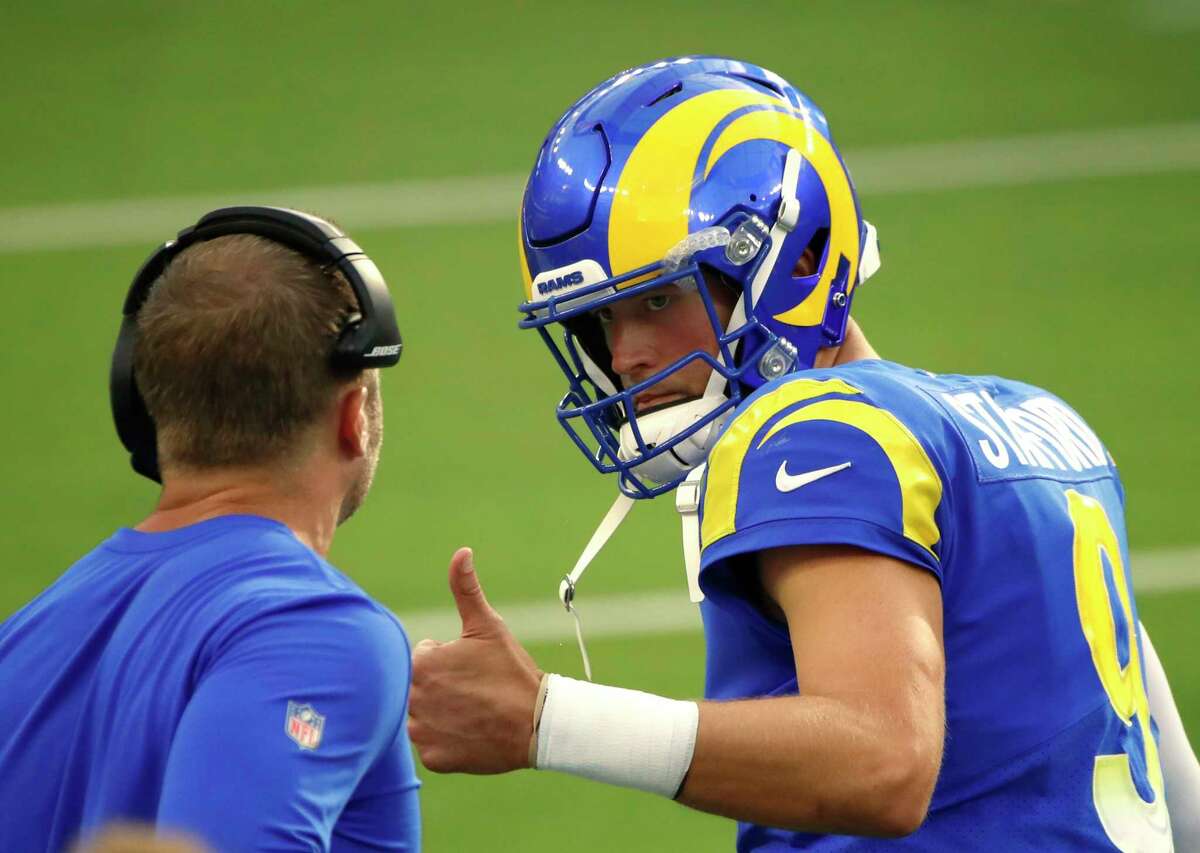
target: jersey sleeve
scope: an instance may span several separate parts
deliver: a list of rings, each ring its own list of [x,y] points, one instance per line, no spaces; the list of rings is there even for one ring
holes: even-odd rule
[[[409,680],[410,655],[406,638],[396,621],[363,600],[334,599],[260,614],[240,627],[211,655],[183,712],[170,749],[158,812],[158,826],[190,833],[219,850],[414,850],[419,844],[414,775],[404,726]],[[335,823],[349,806],[347,838],[334,838]]]
[[[877,390],[871,396],[841,379],[791,379],[750,400],[733,420],[709,456],[701,508],[702,570],[738,555],[791,545],[851,545],[900,559],[926,569],[941,578],[941,558],[944,478],[934,457],[913,427],[894,412]]]
[[[420,817],[418,797],[419,783],[415,774],[412,751],[406,726],[402,726],[395,740],[366,775],[337,822],[331,853],[358,853],[362,851],[392,851],[410,853],[421,850]]]

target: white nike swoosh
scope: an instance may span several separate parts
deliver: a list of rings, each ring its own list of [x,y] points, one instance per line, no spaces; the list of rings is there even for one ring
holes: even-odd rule
[[[787,461],[785,460],[779,467],[776,477],[776,486],[779,491],[785,493],[789,492],[850,467],[852,463],[849,461],[836,465],[795,475],[789,474],[786,469]]]

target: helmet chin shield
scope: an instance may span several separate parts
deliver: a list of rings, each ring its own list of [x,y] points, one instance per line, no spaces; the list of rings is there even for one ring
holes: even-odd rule
[[[731,413],[727,408],[728,398],[723,393],[678,402],[635,418],[639,435],[635,434],[634,421],[628,421],[620,427],[618,456],[622,461],[637,463],[628,472],[641,480],[657,484],[676,483],[693,468],[703,463],[718,438],[725,421]],[[679,435],[687,435],[684,439],[672,445],[665,453],[652,454],[653,449]],[[714,371],[713,376],[722,376]]]

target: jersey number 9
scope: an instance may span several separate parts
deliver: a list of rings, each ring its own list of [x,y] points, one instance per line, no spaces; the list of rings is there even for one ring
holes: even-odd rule
[[[1117,536],[1101,503],[1070,488],[1066,492],[1068,511],[1074,526],[1074,579],[1081,625],[1096,670],[1112,708],[1125,727],[1119,736],[1121,753],[1096,755],[1093,776],[1093,799],[1099,819],[1113,844],[1122,851],[1171,851],[1173,846],[1158,748],[1151,726],[1149,704],[1144,684],[1138,636],[1125,569]]]

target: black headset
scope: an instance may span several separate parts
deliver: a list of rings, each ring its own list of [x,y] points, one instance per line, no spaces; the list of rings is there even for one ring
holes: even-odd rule
[[[401,356],[402,341],[386,282],[374,262],[336,226],[316,216],[290,209],[261,206],[241,206],[215,209],[156,250],[136,273],[124,302],[123,317],[113,354],[110,376],[110,400],[118,436],[130,455],[134,471],[161,483],[154,424],[135,382],[133,358],[138,314],[154,284],[173,259],[189,246],[229,234],[250,234],[264,237],[294,250],[328,270],[339,270],[350,284],[359,308],[340,333],[331,354],[332,367],[362,369],[394,366]]]

